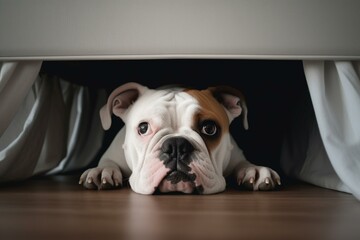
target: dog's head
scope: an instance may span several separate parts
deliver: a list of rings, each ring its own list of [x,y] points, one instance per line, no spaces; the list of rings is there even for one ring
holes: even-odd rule
[[[124,120],[126,127],[126,134],[123,146],[124,150],[127,163],[132,172],[129,181],[132,188],[137,193],[150,194],[156,191],[167,192],[202,193],[206,194],[219,192],[224,190],[226,185],[223,173],[225,167],[229,164],[232,145],[229,130],[229,126],[233,119],[242,115],[244,127],[248,129],[247,116],[247,108],[243,96],[239,91],[229,87],[212,87],[205,90],[181,89],[176,88],[157,90],[151,89],[136,83],[128,83],[114,90],[109,97],[106,105],[101,109],[100,114],[104,129],[108,129],[111,125],[111,115],[112,113]]]

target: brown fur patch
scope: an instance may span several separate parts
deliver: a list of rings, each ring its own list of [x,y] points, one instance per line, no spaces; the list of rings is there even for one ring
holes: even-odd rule
[[[229,132],[229,120],[224,108],[214,97],[211,91],[207,90],[194,90],[186,90],[184,91],[193,97],[198,101],[201,108],[198,113],[194,116],[193,121],[193,128],[197,130],[203,138],[209,151],[215,149],[219,144],[223,135]],[[213,137],[201,134],[200,124],[205,120],[214,120],[220,129],[217,130],[219,131],[217,135]]]

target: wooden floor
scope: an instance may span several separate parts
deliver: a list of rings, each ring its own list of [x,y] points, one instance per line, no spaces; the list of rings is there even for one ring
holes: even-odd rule
[[[25,182],[0,186],[0,239],[64,239],[87,239],[145,239],[185,239],[291,239],[360,239],[360,202],[350,195],[303,184],[293,184],[285,186],[280,191],[268,192],[260,192],[238,191],[231,189],[219,194],[206,196],[192,195],[161,195],[147,196],[136,194],[128,188],[114,191],[94,191],[86,190],[77,184],[77,179],[72,176],[30,180]]]

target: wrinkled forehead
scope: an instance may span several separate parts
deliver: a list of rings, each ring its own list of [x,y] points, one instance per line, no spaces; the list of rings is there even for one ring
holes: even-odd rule
[[[165,90],[148,90],[139,100],[134,103],[133,110],[131,113],[136,121],[155,121],[155,123],[161,124],[173,125],[173,127],[187,126],[196,127],[197,123],[202,120],[209,119],[215,120],[225,131],[229,123],[227,116],[224,109],[208,90],[201,91],[197,90],[167,89]]]
[[[197,112],[199,108],[199,104],[197,100],[193,97],[185,92],[181,89],[167,89],[165,90],[150,90],[146,92],[133,104],[129,113],[129,116],[132,120],[139,121],[138,119],[142,119],[144,121],[150,121],[161,122],[164,124],[182,125],[188,123],[192,121],[192,116]]]
[[[200,106],[197,99],[190,95],[182,89],[166,89],[164,90],[150,90],[145,93],[144,94],[140,100],[139,98],[138,104],[142,105],[146,105],[152,110],[158,108],[164,108],[162,107],[168,108],[172,111],[172,108],[183,110],[188,107],[192,108]]]

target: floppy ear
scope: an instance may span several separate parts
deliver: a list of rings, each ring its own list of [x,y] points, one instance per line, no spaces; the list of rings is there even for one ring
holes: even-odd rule
[[[100,116],[102,125],[105,130],[107,130],[110,128],[112,120],[111,119],[111,115],[112,113],[120,118],[124,119],[124,115],[126,111],[134,101],[135,102],[148,88],[137,83],[131,82],[123,85],[115,89],[110,95],[107,100],[107,104],[103,106],[100,110]]]
[[[217,87],[211,87],[207,89],[213,94],[213,95],[224,107],[227,113],[230,123],[234,119],[242,114],[243,125],[246,130],[249,128],[247,119],[248,111],[244,95],[238,90],[234,88],[226,86],[219,86]]]

